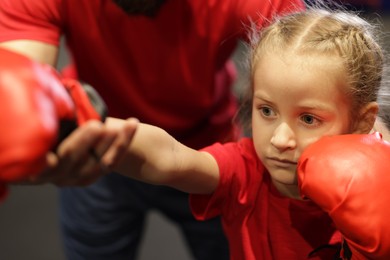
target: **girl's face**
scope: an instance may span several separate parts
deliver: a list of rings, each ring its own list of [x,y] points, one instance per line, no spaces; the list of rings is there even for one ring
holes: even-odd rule
[[[296,179],[296,170],[297,162],[303,150],[322,136],[351,133],[350,103],[343,92],[347,87],[345,74],[339,61],[335,58],[320,56],[303,56],[286,53],[282,55],[269,53],[260,58],[256,65],[254,73],[254,84],[252,120],[253,139],[257,154],[269,172],[273,182],[277,189],[283,194],[290,197],[299,197]]]

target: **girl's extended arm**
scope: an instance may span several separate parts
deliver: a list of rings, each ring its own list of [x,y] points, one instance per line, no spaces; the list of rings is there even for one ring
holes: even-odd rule
[[[214,158],[209,153],[197,151],[186,146],[180,143],[162,129],[151,125],[139,123],[135,134],[124,155],[119,162],[115,163],[113,170],[123,175],[145,182],[157,185],[164,185],[172,187],[188,193],[201,193],[205,194],[214,192],[219,180],[219,171],[218,166]],[[106,124],[124,124],[123,120],[108,118]]]

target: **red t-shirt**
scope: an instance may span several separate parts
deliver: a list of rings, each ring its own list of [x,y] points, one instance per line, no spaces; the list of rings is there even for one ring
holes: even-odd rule
[[[308,259],[309,253],[316,249],[320,249],[311,259],[333,259],[341,242],[341,235],[335,228],[329,216],[313,203],[309,201],[302,201],[283,197],[276,189],[270,181],[270,177],[255,152],[252,139],[244,138],[237,143],[217,144],[204,149],[215,157],[219,166],[220,174],[220,182],[215,192],[211,195],[190,195],[190,201],[192,210],[194,215],[199,221],[221,215],[223,226],[229,242],[231,259],[237,260],[280,259],[299,260]]]
[[[181,141],[196,148],[204,147],[214,142],[232,139],[232,118],[236,110],[236,101],[231,92],[232,82],[235,76],[234,66],[228,62],[239,38],[245,37],[250,19],[261,25],[274,14],[303,8],[302,0],[191,0],[168,0],[155,19],[127,15],[110,0],[0,0],[0,41],[19,39],[30,39],[58,45],[60,36],[64,35],[71,50],[80,79],[94,86],[103,97],[109,108],[109,115],[120,118],[137,117],[142,121],[162,127]]]

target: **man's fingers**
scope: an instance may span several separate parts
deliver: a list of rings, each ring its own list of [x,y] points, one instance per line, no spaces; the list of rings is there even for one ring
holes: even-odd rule
[[[74,170],[72,169],[79,167],[80,164],[83,164],[92,156],[91,151],[99,141],[103,135],[104,130],[101,123],[97,121],[91,121],[78,128],[67,138],[61,143],[57,150],[57,154],[60,160],[59,165],[59,171],[67,173]]]
[[[110,121],[109,126],[115,128],[117,131],[117,135],[114,141],[105,154],[102,158],[103,164],[110,168],[114,166],[117,162],[121,160],[125,154],[135,134],[139,121],[134,118],[129,118],[131,119],[116,121],[117,122]]]
[[[138,120],[132,118],[127,120],[111,119],[105,124],[98,121],[90,121],[73,131],[58,147],[56,153],[49,152],[46,158],[47,168],[39,175],[30,177],[27,181],[31,184],[35,184],[52,183],[60,187],[69,186],[85,186],[94,182],[103,175],[109,173],[109,168],[114,165],[123,158],[133,138],[137,128]]]

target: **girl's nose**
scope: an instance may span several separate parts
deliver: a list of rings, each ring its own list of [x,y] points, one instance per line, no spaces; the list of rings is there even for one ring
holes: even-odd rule
[[[273,135],[271,139],[271,144],[276,148],[281,151],[292,149],[296,147],[296,142],[294,132],[291,128],[287,123],[282,123],[275,129]]]

